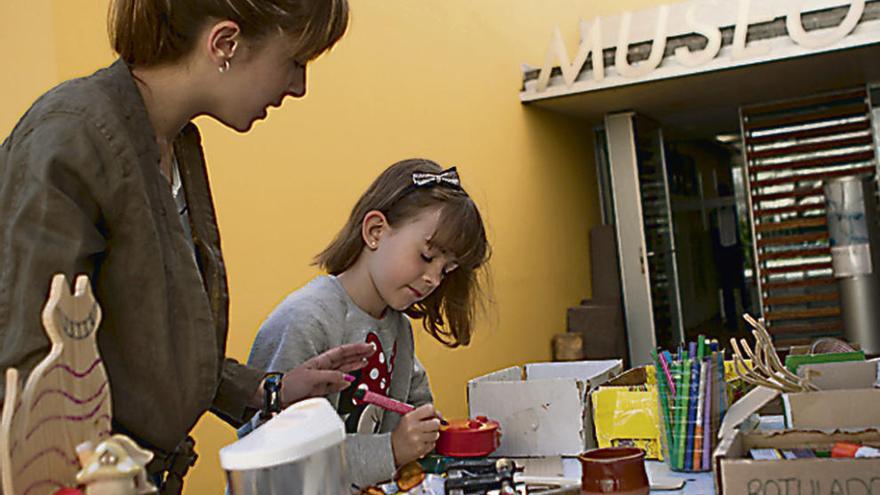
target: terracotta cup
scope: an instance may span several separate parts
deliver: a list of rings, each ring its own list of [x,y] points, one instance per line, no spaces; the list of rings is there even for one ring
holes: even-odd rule
[[[604,448],[591,450],[582,454],[578,458],[582,466],[582,494],[649,495],[650,487],[644,463],[645,452],[638,448]]]

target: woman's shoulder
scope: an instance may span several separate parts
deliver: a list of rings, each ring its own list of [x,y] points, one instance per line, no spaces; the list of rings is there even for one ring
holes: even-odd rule
[[[131,77],[125,64],[118,62],[88,76],[72,79],[61,83],[39,97],[19,120],[9,138],[11,141],[28,136],[48,121],[67,123],[68,134],[84,133],[96,127],[105,136],[125,127],[123,123],[132,111],[133,96],[137,96],[136,87],[130,82],[131,87],[127,88],[125,78]]]

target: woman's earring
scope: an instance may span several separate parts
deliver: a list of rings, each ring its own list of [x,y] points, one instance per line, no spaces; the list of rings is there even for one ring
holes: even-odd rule
[[[230,63],[229,59],[225,59],[223,65],[218,68],[218,69],[220,73],[224,73],[228,71],[230,67]]]

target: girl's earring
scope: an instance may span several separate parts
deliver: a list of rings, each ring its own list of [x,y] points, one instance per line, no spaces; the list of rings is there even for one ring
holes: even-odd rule
[[[223,65],[218,68],[219,72],[223,73],[227,72],[230,68],[230,63],[229,59],[225,59]]]

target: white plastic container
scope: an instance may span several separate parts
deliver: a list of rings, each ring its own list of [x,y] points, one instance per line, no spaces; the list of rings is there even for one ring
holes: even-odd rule
[[[320,398],[302,401],[291,406],[240,440],[221,449],[219,454],[222,468],[226,471],[229,493],[233,495],[272,495],[276,494],[339,495],[351,492],[351,483],[343,452],[345,433],[344,425],[335,410],[326,399]]]

